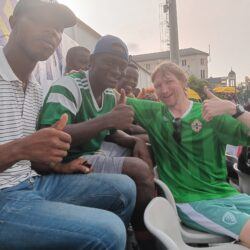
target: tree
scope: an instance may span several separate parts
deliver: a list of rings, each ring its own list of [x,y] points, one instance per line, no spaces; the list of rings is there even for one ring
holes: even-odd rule
[[[191,75],[188,80],[188,86],[192,89],[196,91],[202,99],[203,101],[206,97],[204,93],[204,86],[208,85],[208,82],[204,80],[199,79],[193,75]]]

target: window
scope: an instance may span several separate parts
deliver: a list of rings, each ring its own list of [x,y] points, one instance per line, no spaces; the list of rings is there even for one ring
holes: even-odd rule
[[[205,79],[205,70],[201,70],[201,79]]]
[[[151,65],[150,64],[146,64],[146,69],[149,70],[151,69]]]
[[[186,66],[187,64],[186,59],[182,60],[182,66]]]
[[[206,59],[202,58],[201,58],[200,62],[201,60],[201,65],[205,65],[205,60]]]

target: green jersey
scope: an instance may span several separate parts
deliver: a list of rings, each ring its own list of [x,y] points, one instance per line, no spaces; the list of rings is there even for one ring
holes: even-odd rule
[[[212,121],[206,122],[202,117],[202,104],[198,103],[191,103],[190,108],[181,119],[180,135],[181,139],[179,142],[173,138],[174,128],[173,122],[174,117],[164,104],[155,102],[128,98],[127,104],[132,105],[135,111],[136,121],[143,126],[149,135],[154,155],[158,168],[159,177],[168,185],[175,198],[176,202],[181,203],[220,198],[227,197],[237,194],[237,191],[226,181],[227,175],[225,152],[226,144],[237,145],[250,145],[250,133],[249,129],[236,120],[227,115],[215,117]]]
[[[68,124],[80,123],[103,115],[113,109],[116,103],[116,97],[114,91],[111,89],[107,89],[103,92],[102,99],[102,106],[99,108],[94,96],[88,79],[88,75],[84,75],[83,73],[74,73],[63,77],[54,83],[53,83],[45,100],[41,113],[39,121],[41,127],[42,127],[54,124],[65,112],[69,115]],[[106,136],[110,133],[109,130],[103,130],[94,138],[88,143],[75,148],[71,148],[66,161],[76,158],[84,154],[93,154],[100,149],[101,144]]]

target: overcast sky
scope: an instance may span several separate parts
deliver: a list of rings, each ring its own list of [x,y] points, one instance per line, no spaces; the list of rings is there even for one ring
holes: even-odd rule
[[[187,48],[192,47],[207,52],[210,44],[211,48],[211,62],[209,62],[209,76],[226,76],[232,68],[236,73],[238,82],[242,81],[246,75],[250,75],[250,21],[249,17],[250,7],[250,0],[177,0],[178,15],[179,37],[180,48]],[[155,52],[160,51],[159,5],[162,0],[59,0],[59,2],[66,4],[75,12],[78,17],[91,27],[102,35],[111,34],[119,36],[128,44],[131,54],[137,54]]]

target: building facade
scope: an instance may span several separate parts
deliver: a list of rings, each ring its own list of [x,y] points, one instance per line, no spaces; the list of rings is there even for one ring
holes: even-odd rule
[[[78,44],[81,46],[88,48],[92,52],[94,48],[96,43],[101,36],[101,35],[86,24],[79,19],[77,21],[77,24],[73,27],[65,29],[64,32],[73,40]]]
[[[228,76],[218,77],[211,77],[206,79],[206,80],[209,84],[211,88],[220,86],[227,87],[225,86],[232,87],[236,87],[237,85],[236,78],[236,74],[231,68],[231,70],[228,74]]]
[[[200,79],[206,79],[208,76],[208,58],[209,54],[205,52],[192,48],[189,48],[185,49],[181,49],[180,52],[180,65],[185,71],[189,75],[193,75]],[[133,58],[135,61],[149,72],[152,73],[156,66],[160,64],[161,62],[170,60],[170,52],[168,51],[163,51],[165,52],[150,53],[148,54],[134,55]]]

